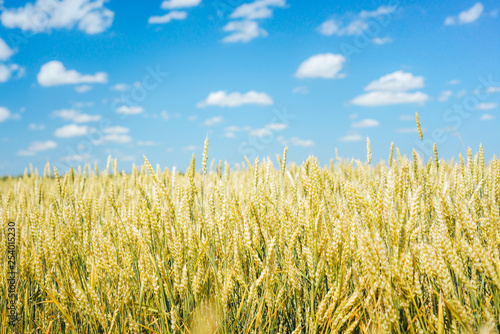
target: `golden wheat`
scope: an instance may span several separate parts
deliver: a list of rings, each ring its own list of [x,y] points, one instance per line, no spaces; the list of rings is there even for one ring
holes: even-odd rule
[[[178,333],[251,333],[258,332],[291,333],[364,332],[427,333],[497,331],[500,313],[500,161],[495,157],[485,166],[482,150],[474,157],[469,149],[466,164],[440,161],[434,146],[434,162],[422,160],[414,150],[412,160],[398,154],[394,160],[392,144],[388,163],[371,164],[371,145],[367,139],[367,163],[340,159],[323,168],[313,156],[301,165],[286,162],[286,148],[276,167],[269,159],[233,169],[225,163],[207,171],[207,139],[200,172],[196,172],[194,155],[186,174],[152,167],[147,160],[129,174],[118,172],[116,161],[109,161],[107,169],[101,172],[89,166],[60,175],[48,166],[40,177],[35,171],[18,178],[6,178],[0,182],[0,224],[5,232],[10,220],[17,223],[16,251],[18,272],[16,309],[19,317],[17,328],[23,333]],[[11,331],[7,314],[8,270],[5,264],[0,272],[1,334]],[[7,261],[7,248],[2,246],[0,252],[2,263]],[[0,233],[0,243],[6,245],[6,233]]]

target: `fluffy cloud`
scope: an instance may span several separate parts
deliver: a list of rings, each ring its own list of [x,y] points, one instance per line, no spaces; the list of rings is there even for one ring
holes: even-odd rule
[[[30,123],[29,125],[29,129],[35,131],[41,131],[45,129],[45,125],[41,124]]]
[[[303,86],[297,86],[299,87],[295,87],[292,91],[293,94],[304,94],[304,95],[309,93],[309,91],[307,87]]]
[[[418,133],[419,131],[417,127],[407,127],[403,128],[399,128],[395,130],[395,132],[403,134]],[[422,132],[426,132],[427,131],[426,129],[422,129]]]
[[[448,81],[445,83],[448,85],[456,85],[461,83],[461,81],[457,79],[453,79]]]
[[[162,2],[161,7],[163,9],[164,9],[185,8],[198,6],[201,2],[201,0],[166,0]]]
[[[3,107],[0,106],[0,123],[5,121],[9,118],[11,114],[9,110],[7,108]]]
[[[288,124],[282,123],[269,123],[271,124],[266,124],[265,127],[271,130],[275,131],[279,131],[287,129],[289,127]]]
[[[272,135],[272,130],[271,130],[267,128],[257,128],[259,129],[254,129],[250,131],[249,130],[249,135],[255,137],[263,137]]]
[[[373,81],[366,86],[364,90],[370,92],[354,98],[351,102],[353,104],[363,106],[377,106],[407,103],[422,103],[428,100],[428,95],[421,92],[406,92],[408,91],[424,87],[424,78],[420,76],[416,78],[413,74],[400,71],[395,72],[384,76],[378,79]]]
[[[25,72],[25,71],[24,67],[20,67],[20,66],[16,64],[12,64],[8,65],[0,64],[0,83],[6,82],[7,81],[11,78],[14,73],[16,73],[18,78],[23,76]]]
[[[339,36],[345,36],[360,35],[366,31],[369,28],[368,19],[378,17],[385,15],[389,15],[396,11],[396,6],[381,6],[373,11],[362,11],[357,15],[352,18],[345,24],[341,20],[331,19],[324,22],[318,27],[318,31],[322,34],[328,36],[336,35]]]
[[[341,71],[346,60],[344,56],[336,54],[327,53],[325,54],[318,54],[311,57],[304,61],[299,67],[295,75],[296,77],[301,78],[323,78],[327,79],[340,78],[344,77],[344,75],[338,73]]]
[[[476,109],[481,110],[489,110],[494,109],[498,107],[498,105],[497,103],[489,102],[487,103],[480,103],[476,108]]]
[[[26,150],[22,150],[17,153],[20,156],[34,156],[38,152],[44,151],[56,148],[57,147],[57,143],[53,141],[49,140],[44,142],[36,141],[32,142],[28,149]]]
[[[143,107],[139,106],[129,106],[123,105],[125,106],[122,106],[117,109],[117,113],[122,114],[132,115],[133,114],[139,114],[144,112],[144,111]]]
[[[14,52],[1,37],[0,39],[0,61],[5,61],[9,59],[14,53]]]
[[[487,121],[492,120],[496,118],[496,116],[486,113],[484,114],[480,117],[481,122],[482,121]]]
[[[223,117],[221,116],[215,116],[213,117],[208,119],[203,123],[207,126],[211,126],[222,123],[223,121]]]
[[[230,33],[230,34],[223,39],[223,42],[229,43],[242,42],[248,42],[258,37],[267,37],[268,35],[267,31],[261,28],[255,20],[270,18],[273,13],[272,7],[277,7],[282,8],[286,7],[286,0],[257,0],[251,3],[241,5],[232,12],[230,16],[231,19],[241,19],[238,21],[231,21],[224,27],[224,31]]]
[[[128,135],[112,133],[113,134],[108,134],[103,137],[103,141],[108,142],[112,142],[120,144],[123,144],[131,142],[132,138]]]
[[[270,18],[273,13],[272,7],[278,7],[282,8],[286,7],[286,0],[258,0],[251,3],[241,5],[234,10],[230,16],[230,18],[234,19],[241,18],[250,20]]]
[[[411,73],[401,71],[397,71],[386,75],[368,84],[364,89],[366,91],[380,90],[389,91],[405,91],[409,90],[422,88],[424,85],[424,78],[421,76],[416,77]]]
[[[70,84],[95,83],[107,83],[108,79],[107,73],[103,72],[99,72],[93,75],[85,75],[81,74],[75,70],[67,70],[64,66],[60,61],[50,61],[42,66],[37,76],[38,82],[41,85],[46,87],[50,86]]]
[[[428,100],[428,95],[424,93],[420,92],[416,92],[412,93],[404,92],[378,91],[374,91],[363,95],[358,96],[351,101],[352,104],[363,106],[379,106],[396,104],[411,103],[422,103]]]
[[[350,125],[354,128],[359,128],[376,127],[380,125],[380,124],[377,120],[373,119],[364,119],[357,122],[355,122]]]
[[[70,124],[57,129],[56,130],[54,134],[55,137],[64,138],[76,137],[86,135],[90,131],[88,126],[81,126],[74,124]]]
[[[173,20],[183,20],[187,18],[187,12],[183,11],[172,11],[162,16],[151,16],[148,21],[149,24],[163,24],[171,22]]]
[[[393,42],[392,41],[392,39],[388,37],[380,38],[381,37],[376,37],[372,39],[372,43],[379,45],[382,45]]]
[[[360,141],[364,139],[360,134],[353,132],[354,133],[350,133],[344,136],[339,138],[339,141],[344,142],[353,142]]]
[[[484,10],[484,6],[480,3],[477,3],[469,9],[465,11],[463,11],[457,16],[451,16],[447,17],[445,21],[445,25],[466,24],[471,23],[475,21],[480,17]]]
[[[102,32],[111,26],[114,18],[114,13],[103,6],[106,1],[100,0],[56,0],[52,1],[38,0],[34,3],[27,3],[24,7],[14,8],[4,8],[0,16],[0,20],[3,25],[8,28],[17,28],[35,33],[39,33],[53,29],[62,28],[70,29],[76,26],[80,30],[88,34],[97,34]]]
[[[130,86],[124,83],[119,83],[114,85],[109,89],[116,91],[126,91],[130,89]]]
[[[244,94],[237,92],[229,93],[228,95],[227,91],[219,91],[210,93],[208,97],[203,101],[197,104],[197,108],[203,108],[209,106],[232,107],[236,107],[248,104],[265,105],[271,105],[274,103],[271,97],[265,93],[262,92],[250,91]]]
[[[448,100],[453,94],[453,92],[449,90],[448,90],[441,92],[438,98],[439,103],[440,102],[444,102]]]
[[[95,122],[100,120],[102,116],[98,115],[93,115],[82,113],[79,111],[72,109],[65,109],[61,110],[53,111],[53,115],[56,117],[62,118],[63,120],[70,121],[74,123],[80,123]]]
[[[500,87],[489,87],[487,90],[488,93],[496,93],[500,92]]]
[[[314,146],[314,142],[311,140],[305,140],[301,139],[298,137],[291,137],[289,140],[289,141],[292,145],[305,147],[309,147]]]
[[[223,28],[225,32],[230,32],[231,34],[227,36],[222,41],[228,43],[243,42],[248,42],[255,38],[260,36],[267,37],[268,35],[267,31],[259,27],[259,25],[254,21],[231,21]]]
[[[75,91],[79,93],[83,93],[82,94],[87,92],[91,90],[92,90],[93,87],[89,85],[80,85],[82,86],[77,86],[75,87]]]

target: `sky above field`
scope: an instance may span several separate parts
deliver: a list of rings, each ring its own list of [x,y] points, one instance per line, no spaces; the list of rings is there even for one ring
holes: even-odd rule
[[[48,161],[59,169],[90,163],[105,167],[109,155],[118,159],[120,169],[129,170],[133,163],[142,164],[144,153],[153,165],[185,170],[194,152],[200,162],[205,136],[210,138],[209,159],[226,160],[233,166],[238,162],[276,156],[288,145],[288,161],[301,162],[313,154],[325,165],[336,155],[366,161],[366,136],[371,140],[373,162],[388,158],[391,142],[408,156],[414,147],[422,157],[431,155],[432,145],[436,141],[440,156],[449,159],[465,153],[469,146],[476,152],[481,142],[487,158],[500,153],[500,3],[496,1],[431,1],[217,0],[117,1],[68,0],[0,1],[0,175],[21,174],[30,163],[40,170]],[[424,131],[424,144],[420,140],[415,125],[416,110]]]

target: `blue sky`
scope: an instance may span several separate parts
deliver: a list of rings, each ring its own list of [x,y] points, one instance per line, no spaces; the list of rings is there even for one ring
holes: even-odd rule
[[[209,159],[226,160],[232,164],[257,157],[274,159],[288,145],[288,159],[299,163],[312,154],[325,164],[337,154],[346,158],[366,159],[366,136],[371,139],[373,162],[386,159],[392,142],[409,156],[414,148],[424,154],[415,126],[414,115],[417,110],[423,127],[426,150],[436,141],[441,158],[451,159],[470,146],[476,151],[481,142],[488,158],[499,154],[500,52],[499,1],[401,1],[187,0],[147,1],[135,6],[123,1],[68,0],[20,1],[0,0],[0,175],[21,174],[30,163],[41,171],[47,161],[59,169],[94,162],[105,168],[108,155],[118,159],[120,169],[129,170],[133,163],[142,164],[144,153],[153,164],[185,170],[194,151],[200,161],[204,137],[210,137]]]

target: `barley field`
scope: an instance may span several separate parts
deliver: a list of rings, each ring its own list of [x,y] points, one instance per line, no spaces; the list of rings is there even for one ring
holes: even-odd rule
[[[286,151],[274,162],[257,160],[232,169],[223,161],[207,166],[207,145],[198,171],[194,156],[186,174],[150,165],[148,161],[128,174],[117,171],[116,161],[109,160],[107,169],[102,171],[88,165],[61,175],[48,165],[42,173],[33,170],[18,178],[4,178],[0,183],[0,221],[4,232],[11,221],[16,223],[17,295],[16,311],[19,318],[15,328],[10,326],[6,301],[8,297],[7,247],[1,246],[0,313],[1,333],[11,333],[13,328],[24,333],[446,333],[496,333],[500,314],[500,162],[495,156],[486,164],[481,147],[475,156],[469,148],[467,156],[447,162],[437,157],[403,156],[391,145],[387,161],[372,164],[369,140],[367,162],[337,159],[322,167],[313,156],[300,165],[286,162]],[[6,232],[0,237],[1,245],[6,245]]]

